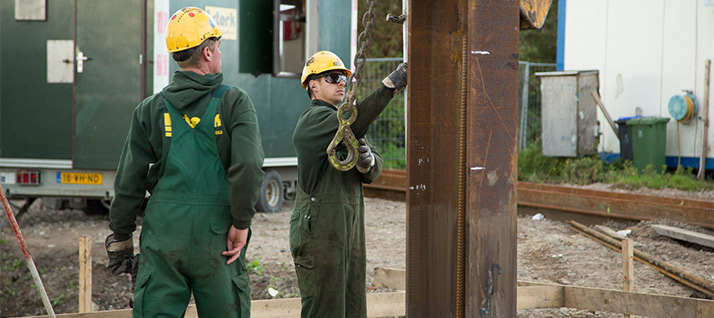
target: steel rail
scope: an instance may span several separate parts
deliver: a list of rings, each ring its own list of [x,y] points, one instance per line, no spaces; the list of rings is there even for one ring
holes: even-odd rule
[[[644,221],[656,219],[670,219],[714,230],[714,202],[699,200],[656,196],[609,191],[586,189],[556,185],[540,184],[525,182],[518,182],[517,202],[519,206],[545,209],[599,217],[632,221]],[[373,183],[364,185],[366,196],[404,201],[408,187],[406,183],[406,173],[402,170],[384,170],[381,176]]]
[[[652,255],[634,248],[634,259],[652,267],[671,278],[711,297],[714,297],[714,284],[711,283],[699,277],[662,260],[658,259]],[[584,225],[574,221],[565,221],[572,229],[613,250],[621,252],[622,248],[622,243],[616,239],[610,237],[606,235],[593,230]]]

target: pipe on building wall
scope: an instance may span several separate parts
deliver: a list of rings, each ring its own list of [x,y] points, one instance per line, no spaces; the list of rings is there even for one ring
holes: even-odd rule
[[[710,68],[711,60],[707,59],[705,62],[705,72],[704,93],[702,109],[703,127],[703,137],[702,150],[699,165],[699,170],[697,175],[698,179],[703,180],[705,175],[706,167],[706,163],[708,144],[707,146],[708,140],[709,114],[709,105],[710,83]]]

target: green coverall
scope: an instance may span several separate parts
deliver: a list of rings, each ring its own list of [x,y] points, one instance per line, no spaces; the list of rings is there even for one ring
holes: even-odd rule
[[[226,249],[226,237],[229,227],[233,225],[240,229],[249,227],[262,178],[263,155],[255,112],[248,96],[238,88],[227,88],[220,99],[211,95],[221,86],[222,74],[201,75],[182,71],[175,74],[171,84],[161,93],[148,98],[137,107],[120,163],[115,184],[116,197],[110,211],[111,227],[117,240],[129,236],[135,227],[136,212],[145,192],[149,191],[151,195],[145,214],[140,242],[141,255],[135,290],[134,317],[182,317],[193,291],[199,317],[250,317],[250,297],[248,277],[245,265],[246,246],[242,251],[239,260],[229,265],[225,264],[227,258],[220,253]],[[192,129],[180,113],[186,114],[197,125]]]
[[[293,136],[293,141],[298,157],[298,192],[290,222],[290,248],[295,263],[302,303],[302,317],[338,318],[343,317],[366,317],[366,266],[363,193],[362,183],[370,183],[378,177],[382,168],[382,157],[372,149],[376,162],[369,172],[363,174],[354,169],[344,172],[339,171],[330,165],[325,150],[337,131],[336,107],[324,101],[316,99],[300,117]],[[351,125],[357,138],[363,137],[370,123],[376,119],[392,98],[394,90],[383,86],[358,104],[358,119]]]

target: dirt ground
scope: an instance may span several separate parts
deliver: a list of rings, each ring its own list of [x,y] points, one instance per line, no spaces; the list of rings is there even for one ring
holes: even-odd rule
[[[106,269],[106,254],[103,247],[103,240],[109,233],[107,217],[103,215],[86,216],[79,210],[51,210],[41,205],[38,200],[20,220],[21,228],[54,307],[57,313],[76,312],[78,307],[78,238],[86,234],[92,237],[93,277],[92,281],[94,310],[127,308],[130,288],[129,275],[113,276]],[[619,254],[572,231],[562,222],[547,220],[534,220],[529,216],[518,216],[518,280],[613,289],[622,289],[621,258]],[[252,270],[251,287],[253,299],[271,298],[271,290],[276,298],[298,296],[297,285],[288,244],[288,237],[291,202],[287,203],[282,212],[273,214],[257,214],[253,222],[253,236],[248,249],[249,266]],[[372,280],[375,267],[405,268],[406,242],[406,203],[366,198],[367,265],[368,273],[367,289],[371,292],[392,291],[375,287]],[[14,234],[6,220],[0,223],[0,317],[31,316],[45,313],[42,304],[23,259]],[[631,229],[636,248],[657,256],[714,284],[714,250],[691,244],[687,245],[658,235],[650,227],[651,222],[636,223],[612,223],[606,224],[616,230]],[[640,292],[688,297],[699,296],[691,289],[668,278],[646,265],[635,263],[635,291]],[[615,314],[569,309],[549,309],[545,310],[519,310],[518,318],[570,317],[623,317]],[[685,196],[714,202],[714,193],[683,194],[676,191],[645,191],[651,194]],[[713,231],[663,220],[653,222],[679,226],[698,232],[714,235]],[[604,189],[604,185],[595,185],[590,188]]]

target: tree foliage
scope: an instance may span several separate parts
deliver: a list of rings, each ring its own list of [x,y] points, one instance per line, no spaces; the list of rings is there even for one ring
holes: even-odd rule
[[[539,30],[534,29],[530,30],[524,30],[520,32],[520,40],[519,55],[521,61],[544,63],[555,63],[557,52],[557,36],[558,14],[558,0],[553,0],[545,22],[543,27]]]
[[[372,41],[366,52],[367,56],[371,58],[382,57],[403,57],[402,25],[386,21],[387,14],[397,15],[401,14],[402,0],[383,0],[377,2],[375,9],[375,20],[370,32],[372,36]],[[558,0],[553,0],[543,28],[539,30],[525,30],[520,32],[520,46],[519,50],[520,60],[532,62],[551,63],[556,63],[557,39]],[[358,34],[363,31],[362,18],[368,8],[369,0],[358,0]]]
[[[403,57],[403,48],[402,29],[403,25],[386,21],[386,16],[390,13],[396,16],[400,15],[402,11],[402,0],[377,1],[374,11],[375,14],[374,23],[370,30],[371,38],[371,42],[365,53],[368,58],[391,57]],[[362,18],[369,7],[369,0],[359,0],[358,5],[358,34],[362,32],[364,28],[362,22]]]

